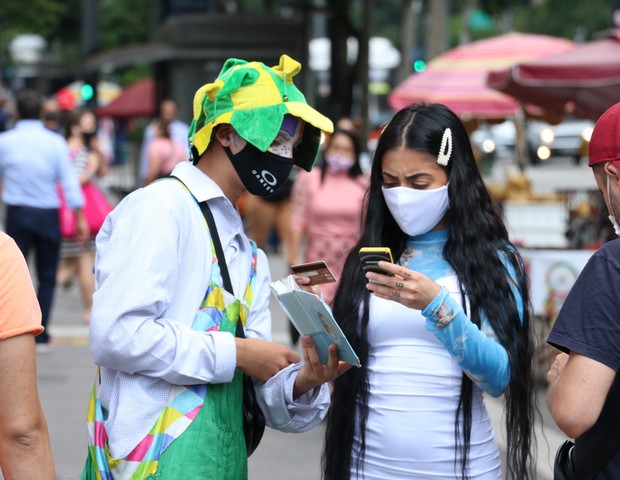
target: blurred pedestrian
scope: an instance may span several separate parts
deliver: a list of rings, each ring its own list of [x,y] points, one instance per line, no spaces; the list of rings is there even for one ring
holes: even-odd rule
[[[83,212],[89,226],[93,223],[89,216],[94,210],[89,208],[88,187],[92,188],[101,164],[105,161],[100,151],[96,149],[91,124],[93,115],[91,111],[71,112],[64,128],[65,135],[69,149],[71,162],[80,183],[85,200]],[[92,296],[94,292],[94,276],[92,271],[94,263],[95,241],[96,232],[91,227],[88,240],[77,242],[73,236],[73,231],[63,238],[61,244],[61,260],[57,275],[57,284],[68,287],[76,275],[77,277],[82,303],[82,318],[85,324],[89,322],[92,308]]]
[[[172,171],[177,164],[188,159],[187,150],[186,146],[180,143],[171,137],[170,126],[170,122],[162,118],[158,118],[153,121],[154,129],[154,137],[149,144],[147,150],[147,159],[148,165],[144,183],[148,184],[157,179],[169,176]]]
[[[56,185],[60,183],[70,208],[75,211],[77,221],[76,242],[88,239],[88,227],[82,211],[84,201],[77,176],[71,164],[67,144],[63,137],[45,128],[41,120],[42,108],[42,97],[34,91],[24,91],[17,95],[17,109],[18,121],[13,129],[0,134],[0,178],[2,182],[2,199],[6,206],[6,233],[13,238],[25,257],[34,249],[38,288],[37,294],[42,312],[42,325],[47,328],[53,301],[60,246],[59,209],[60,201]],[[39,343],[49,343],[49,334],[45,331],[35,339]]]
[[[189,125],[178,119],[178,105],[175,100],[168,98],[161,101],[159,108],[158,116],[147,127],[145,131],[140,151],[140,157],[139,174],[142,184],[146,184],[149,163],[148,158],[148,152],[149,146],[155,137],[157,121],[158,118],[168,122],[168,129],[170,134],[170,138],[183,146],[185,150],[185,159],[189,158],[189,153],[187,140],[188,138]]]
[[[268,69],[263,63],[228,59],[217,79],[196,91],[191,131],[192,161],[176,165],[172,178],[157,181],[128,195],[111,214],[97,237],[96,283],[89,341],[94,361],[100,368],[89,406],[89,454],[82,479],[94,478],[247,480],[247,453],[242,419],[243,374],[254,377],[257,397],[268,426],[287,432],[305,431],[319,424],[329,404],[328,382],[351,366],[338,362],[337,349],[331,349],[328,365],[321,365],[311,337],[304,337],[304,364],[290,348],[271,342],[269,268],[265,254],[246,238],[235,202],[246,190],[256,195],[268,195],[280,187],[296,163],[309,171],[316,157],[321,130],[331,130],[332,123],[309,106],[292,80],[302,66],[284,54],[279,65]]]
[[[37,384],[35,347],[34,337],[43,331],[41,324],[41,314],[27,266],[23,256],[13,240],[6,233],[0,232],[0,477],[7,479],[31,479],[52,480],[56,479],[46,420],[39,399]]]
[[[14,112],[12,94],[10,90],[0,81],[0,133],[6,131],[12,126],[14,118]]]
[[[292,196],[293,201],[288,264],[291,265],[302,262],[325,261],[336,278],[340,279],[345,257],[359,238],[364,196],[368,186],[368,177],[363,174],[359,161],[359,138],[353,133],[347,130],[335,130],[323,150],[323,160],[319,167],[308,173],[301,173],[294,184]],[[337,283],[321,284],[321,292],[326,302],[332,305]],[[305,241],[305,249],[301,249]]]
[[[63,134],[63,116],[68,112],[64,111],[61,111],[57,101],[54,97],[49,97],[44,99],[42,108],[43,114],[42,112],[43,123],[45,127],[54,132],[61,134]]]
[[[620,241],[616,239],[604,244],[590,259],[582,271],[564,302],[547,341],[562,352],[557,356],[548,373],[548,406],[559,427],[571,438],[575,439],[574,446],[568,442],[562,446],[556,467],[574,471],[572,478],[601,480],[620,478],[620,443],[617,432],[620,427],[620,386],[616,380],[620,365]],[[589,147],[589,165],[593,170],[594,177],[603,197],[616,235],[620,235],[618,220],[620,213],[620,102],[606,111],[595,124]]]
[[[526,274],[522,261],[493,205],[475,162],[469,138],[459,118],[441,104],[414,104],[396,113],[379,138],[370,173],[370,185],[361,236],[347,257],[333,307],[333,314],[359,355],[362,367],[335,379],[323,455],[325,480],[431,479],[522,480],[533,479],[533,402],[532,347]],[[506,470],[503,477],[499,451],[482,393],[506,397]],[[385,274],[364,272],[357,252],[361,247],[390,247],[396,263],[377,262]]]

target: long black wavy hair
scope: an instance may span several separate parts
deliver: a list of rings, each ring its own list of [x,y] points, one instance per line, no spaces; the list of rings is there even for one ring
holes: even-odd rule
[[[467,133],[459,119],[442,104],[414,104],[399,111],[382,132],[373,158],[369,191],[365,201],[366,211],[360,240],[347,257],[342,275],[347,280],[339,284],[333,309],[334,315],[360,357],[363,368],[354,368],[335,380],[322,460],[324,480],[349,480],[352,461],[360,472],[365,452],[365,428],[368,416],[369,385],[366,367],[369,350],[367,335],[369,316],[369,294],[357,252],[363,246],[389,246],[399,259],[407,238],[390,214],[382,193],[382,160],[387,150],[405,148],[437,155],[445,129],[451,128],[453,143],[452,153],[447,168],[449,202],[449,237],[442,253],[458,276],[462,292],[467,292],[470,304],[469,319],[480,327],[483,312],[509,357],[510,381],[505,396],[505,421],[508,434],[507,449],[507,478],[515,480],[534,478],[533,428],[534,414],[533,342],[530,332],[530,310],[526,276],[522,260],[509,241],[507,231],[484,184],[476,164]],[[463,373],[460,397],[455,419],[455,472],[460,469],[460,477],[466,479],[472,424],[472,406],[473,382]],[[511,290],[511,279],[502,259],[508,259],[516,273],[516,285],[521,295],[523,316],[520,320],[515,297]],[[356,426],[361,434],[361,458],[352,458],[352,445]]]

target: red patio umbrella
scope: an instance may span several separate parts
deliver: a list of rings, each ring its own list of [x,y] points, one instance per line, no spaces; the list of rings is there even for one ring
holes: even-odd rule
[[[105,106],[97,108],[95,112],[98,117],[109,117],[123,119],[138,117],[150,117],[156,115],[155,83],[153,79],[147,78],[138,81],[125,87],[117,98]]]
[[[565,39],[542,35],[519,33],[509,33],[463,45],[450,50],[430,62],[425,71],[413,74],[395,88],[388,97],[390,107],[397,110],[417,101],[436,102],[445,104],[464,120],[471,118],[502,119],[515,114],[520,106],[514,98],[490,88],[486,84],[488,72],[509,67],[523,61],[546,56],[574,48],[574,43]]]
[[[552,113],[561,114],[572,111],[576,116],[596,120],[608,108],[620,100],[620,44],[618,35],[615,33],[608,38],[585,43],[572,50],[541,59],[519,63],[511,68],[489,73],[487,85],[497,90],[511,95],[523,102],[535,104]]]

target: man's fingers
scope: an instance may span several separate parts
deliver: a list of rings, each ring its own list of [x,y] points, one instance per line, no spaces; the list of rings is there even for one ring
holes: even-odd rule
[[[287,353],[287,359],[289,363],[299,363],[300,359],[300,355],[296,352],[292,350],[289,350]]]
[[[353,365],[345,362],[340,361],[338,365],[337,372],[337,376],[339,376],[341,375],[353,367]]]
[[[334,372],[337,371],[339,361],[338,348],[336,344],[330,344],[328,351],[328,361],[327,366],[329,370]]]
[[[305,361],[311,364],[314,370],[316,370],[318,364],[320,367],[320,362],[316,348],[312,339],[310,336],[304,336],[302,339],[302,348],[304,353],[304,357]]]

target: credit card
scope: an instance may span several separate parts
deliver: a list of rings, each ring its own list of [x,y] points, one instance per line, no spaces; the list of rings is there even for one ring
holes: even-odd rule
[[[302,275],[311,279],[309,285],[314,285],[338,281],[336,279],[324,261],[318,261],[302,264],[292,265],[291,269],[295,275]]]

